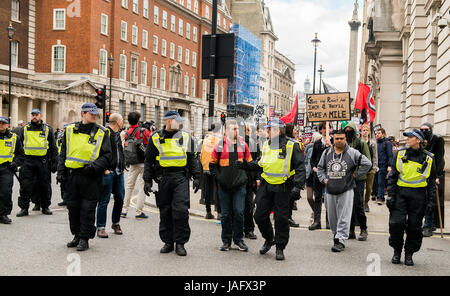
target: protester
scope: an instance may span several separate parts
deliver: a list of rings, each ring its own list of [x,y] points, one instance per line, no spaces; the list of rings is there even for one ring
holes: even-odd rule
[[[257,237],[254,233],[255,226],[253,217],[255,208],[254,197],[257,191],[257,179],[256,172],[248,170],[246,171],[248,179],[246,186],[246,194],[244,216],[244,237],[250,239],[257,239]],[[245,142],[249,148],[250,154],[255,161],[259,160],[260,156],[260,149],[259,144],[257,140],[256,133],[256,128],[246,123],[245,138]]]
[[[313,151],[314,143],[322,138],[322,135],[319,133],[314,133],[312,139],[308,138],[305,141],[305,156],[306,178],[306,187],[307,199],[308,203],[313,211],[311,215],[311,221],[309,222],[313,223],[314,221],[314,207],[313,188],[314,174],[312,170],[311,163],[311,159]]]
[[[384,203],[385,199],[384,197],[386,180],[387,174],[391,171],[392,157],[392,145],[388,139],[386,139],[386,134],[385,129],[381,128],[376,131],[377,142],[378,164],[377,181],[378,186],[377,195],[377,202],[380,206]]]
[[[375,175],[378,170],[378,156],[377,145],[376,141],[372,138],[369,125],[361,125],[361,140],[368,144],[369,149],[371,157],[372,167],[367,174],[367,177],[365,186],[366,190],[365,189],[364,208],[365,212],[370,212],[370,209],[368,203],[370,199],[371,194]]]

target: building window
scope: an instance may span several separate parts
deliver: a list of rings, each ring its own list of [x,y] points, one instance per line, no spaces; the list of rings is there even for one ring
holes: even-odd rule
[[[221,102],[224,103],[225,103],[224,100],[224,88],[222,84],[221,89]]]
[[[166,28],[167,30],[167,12],[165,11],[163,11],[163,15],[162,24],[163,28]]]
[[[108,35],[108,15],[104,14],[101,14],[101,34],[106,35]]]
[[[136,57],[131,57],[131,64],[130,77],[130,81],[134,83],[137,83],[138,77],[138,68],[137,70],[138,65],[138,61]]]
[[[185,75],[184,80],[184,94],[189,95],[189,79],[188,75]]]
[[[196,88],[196,81],[195,77],[192,77],[191,82],[191,97],[195,97],[196,96],[195,92]]]
[[[145,117],[146,110],[146,106],[145,104],[141,104],[140,112],[141,116],[140,120],[143,121],[145,121],[146,115]]]
[[[197,59],[197,55],[196,52],[192,52],[192,67],[196,68]]]
[[[122,2],[122,7],[127,8],[128,8],[128,0],[124,0],[120,1]]]
[[[221,16],[218,12],[217,17],[217,25],[220,26],[221,22]]]
[[[189,65],[190,53],[191,52],[187,49],[186,48],[185,57],[185,64],[188,65]]]
[[[179,3],[182,5],[184,5],[184,1],[183,0],[179,0]]]
[[[158,38],[157,36],[153,36],[153,52],[157,54],[158,52]]]
[[[132,43],[133,45],[137,45],[138,43],[138,27],[134,25],[132,27]]]
[[[141,84],[146,85],[147,85],[147,62],[143,61],[141,63]]]
[[[205,16],[208,20],[210,17],[209,6],[206,5],[205,10]]]
[[[218,101],[219,97],[218,96],[218,90],[219,88],[217,82],[215,85],[215,90],[214,97],[215,101]]]
[[[120,113],[123,117],[125,112],[124,108],[125,102],[124,100],[123,100],[119,100],[119,115]]]
[[[186,37],[189,41],[190,38],[190,35],[191,27],[189,23],[186,23]]]
[[[196,42],[197,42],[197,27],[194,26],[193,29],[193,41]]]
[[[99,61],[100,59],[99,66],[99,75],[102,76],[107,76],[107,51],[103,49],[100,49],[100,56]]]
[[[179,23],[178,32],[179,35],[183,36],[183,20],[181,19],[179,19]]]
[[[155,124],[158,129],[159,127],[159,121],[160,113],[159,115],[160,111],[160,107],[159,106],[155,106]]]
[[[133,0],[133,4],[132,11],[137,14],[138,14],[138,1],[140,0]]]
[[[183,59],[182,52],[182,47],[180,46],[178,46],[178,62],[182,62],[182,57]]]
[[[19,42],[17,41],[12,41],[11,46],[11,63],[12,67],[18,67],[18,62],[19,46]]]
[[[194,0],[194,12],[198,14],[198,0]]]
[[[191,9],[191,0],[187,0],[187,8],[190,9]]]
[[[54,15],[53,30],[65,30],[65,9],[54,9]]]
[[[19,0],[12,0],[11,5],[11,20],[18,21],[19,21],[20,5]]]
[[[159,9],[156,5],[154,8],[154,22],[155,24],[159,24]]]
[[[130,102],[130,112],[135,112],[136,111],[136,107],[135,109],[136,106],[136,103],[134,102]]]
[[[146,49],[148,49],[148,32],[145,30],[143,30],[142,43],[142,47]]]
[[[149,5],[148,0],[144,0],[143,3],[143,16],[146,18],[150,17],[149,16]]]
[[[152,88],[157,88],[157,75],[158,69],[156,65],[153,65],[152,70]]]
[[[52,72],[65,72],[66,52],[66,47],[61,45],[55,45],[53,46],[52,47]]]
[[[127,57],[125,55],[121,54],[120,57],[120,61],[119,78],[121,80],[126,80],[126,67]]]
[[[227,19],[223,18],[223,26],[226,30],[226,20]]]
[[[171,15],[171,31],[174,32],[175,32],[175,28],[176,18],[174,15]]]
[[[166,46],[167,47],[166,43],[167,43],[165,39],[162,39],[161,48],[161,55],[165,57],[167,56],[167,50]]]
[[[127,23],[123,21],[121,23],[121,40],[126,41],[127,41]]]
[[[206,100],[207,98],[207,81],[203,80],[202,91],[202,99]]]
[[[166,88],[166,72],[165,68],[161,68],[160,77],[160,88],[163,90],[167,89]]]
[[[174,43],[170,43],[170,59],[174,60],[175,58],[175,47]]]

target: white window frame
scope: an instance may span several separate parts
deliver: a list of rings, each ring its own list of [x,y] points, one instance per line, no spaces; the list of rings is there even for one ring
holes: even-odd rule
[[[224,16],[223,21],[223,26],[226,30],[226,19]]]
[[[16,21],[20,21],[20,4],[19,0],[12,0],[11,3],[11,20]]]
[[[175,60],[175,44],[171,42],[170,45],[170,59]]]
[[[187,49],[185,51],[185,64],[188,65],[189,65],[190,59],[190,51],[191,50]]]
[[[160,88],[161,90],[165,90],[166,88],[166,70],[163,66],[160,71]]]
[[[139,14],[139,0],[132,0],[132,12],[138,14]]]
[[[193,41],[196,42],[197,42],[197,27],[193,26]]]
[[[198,14],[198,0],[194,0],[194,12]]]
[[[184,93],[185,95],[189,95],[189,76],[186,74],[184,77]]]
[[[66,71],[66,47],[67,46],[58,44],[59,45],[53,45],[52,47],[51,60],[52,64],[51,67],[52,73],[65,73]],[[54,52],[56,47],[60,47],[64,49],[64,57],[63,70],[59,71],[55,71],[55,61]]]
[[[108,36],[108,15],[102,13],[101,16],[101,34]]]
[[[11,66],[16,68],[18,67],[19,51],[19,43],[17,40],[13,40],[11,44]]]
[[[179,19],[178,26],[178,34],[181,36],[183,36],[184,27],[183,20],[181,19]]]
[[[158,36],[154,35],[153,36],[153,53],[159,54],[158,53]]]
[[[171,15],[171,30],[172,32],[176,32],[176,17],[175,15]]]
[[[126,81],[127,73],[127,56],[123,54],[120,54],[119,65],[119,80],[122,80]],[[122,65],[122,63],[123,64],[123,68]],[[123,75],[120,74],[123,73]],[[123,60],[123,63],[122,62]]]
[[[104,49],[100,49],[99,60],[99,75],[105,77],[107,76],[107,67],[108,55],[106,50]],[[103,61],[102,59],[102,53],[104,53]]]
[[[190,23],[186,23],[186,37],[189,41],[190,39],[191,26]]]
[[[202,99],[205,100],[207,99],[207,81],[205,80],[203,80],[202,89]]]
[[[132,44],[134,45],[138,45],[138,27],[134,25],[132,27]]]
[[[197,54],[196,52],[192,52],[192,64],[191,64],[193,68],[196,68],[197,60]]]
[[[164,39],[162,39],[161,44],[161,55],[165,57],[167,56],[167,41]]]
[[[182,46],[178,46],[178,53],[177,58],[178,62],[183,62],[183,51]]]
[[[53,10],[53,30],[65,30],[66,28],[66,9],[62,8],[56,8],[54,9]],[[64,26],[62,27],[57,27],[57,22],[56,18],[57,12],[61,12],[62,10],[64,13],[64,20],[63,18]]]
[[[220,26],[221,22],[221,15],[219,12],[217,15],[217,26]]]
[[[149,31],[143,30],[142,42],[142,46],[144,49],[148,49],[148,32]]]
[[[139,59],[135,56],[131,56],[130,61],[130,82],[137,84],[138,82],[138,67]],[[134,71],[134,76],[133,73],[133,61],[137,61],[136,62],[135,64],[136,68]]]
[[[205,18],[209,19],[210,18],[210,14],[209,7],[207,4],[205,7]]]
[[[127,8],[128,10],[128,0],[122,0],[121,3],[121,4],[123,8]]]
[[[155,65],[153,65],[152,68],[152,88],[157,88],[157,83],[158,67]]]
[[[147,85],[147,62],[145,61],[141,61],[141,84],[143,85]]]
[[[196,96],[196,81],[195,77],[192,77],[191,80],[191,97],[195,98]]]
[[[147,0],[143,0],[143,16],[148,19],[149,17],[149,1]]]
[[[167,29],[168,16],[167,11],[163,10],[162,19],[162,27],[166,29]]]
[[[159,10],[158,6],[154,6],[154,22],[155,24],[159,24]]]
[[[121,40],[123,41],[127,41],[127,22],[126,22],[122,20],[121,23]],[[125,37],[124,34],[124,24],[125,26]]]
[[[186,6],[190,11],[191,9],[192,6],[191,5],[191,0],[186,0]]]

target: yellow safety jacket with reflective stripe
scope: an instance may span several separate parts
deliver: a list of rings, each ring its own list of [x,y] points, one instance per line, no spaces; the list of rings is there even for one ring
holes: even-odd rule
[[[427,165],[424,171],[421,172],[422,167],[421,163],[414,162],[408,159],[407,162],[403,162],[402,158],[406,160],[406,149],[398,151],[396,162],[396,167],[400,174],[396,185],[403,187],[418,188],[426,187],[428,185],[427,182],[428,177],[430,176],[433,159],[430,155],[427,154],[426,161]]]
[[[166,138],[162,139],[158,133],[153,133],[152,140],[155,146],[158,150],[159,154],[156,159],[159,163],[161,167],[183,167],[187,165],[187,153],[189,142],[189,134],[183,131],[182,132],[182,145],[179,144],[180,139],[179,137],[175,138]]]
[[[2,164],[8,162],[13,162],[16,143],[17,141],[17,135],[13,133],[12,132],[12,136],[10,138],[0,139],[0,164]]]
[[[45,156],[49,147],[48,137],[49,133],[49,128],[46,124],[44,131],[37,131],[27,130],[30,126],[29,124],[24,127],[24,140],[23,144],[24,154],[30,156]]]
[[[259,162],[258,161],[259,166],[263,168],[263,173],[260,175],[270,184],[281,184],[285,183],[287,179],[295,174],[295,170],[291,170],[291,161],[295,142],[289,139],[286,145],[286,154],[284,157],[282,154],[282,148],[278,149],[271,149],[267,140],[263,146],[262,156]]]
[[[100,126],[94,136],[92,141],[90,141],[91,135],[87,134],[79,133],[74,133],[75,124],[72,124],[66,127],[66,154],[65,167],[74,169],[81,168],[90,163],[94,162],[99,156],[102,143],[105,136],[105,132]]]

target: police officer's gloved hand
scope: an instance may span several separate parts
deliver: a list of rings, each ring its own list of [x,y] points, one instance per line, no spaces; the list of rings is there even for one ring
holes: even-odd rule
[[[88,175],[95,174],[96,171],[93,165],[92,164],[88,164],[83,168],[83,172],[87,174]]]
[[[200,179],[194,179],[193,182],[194,193],[197,193],[200,188]]]
[[[152,181],[148,181],[150,182],[145,182],[144,189],[144,193],[148,196],[150,196],[150,192],[152,192]]]
[[[52,173],[56,173],[57,171],[57,164],[52,163],[51,167],[51,171]]]
[[[395,198],[391,196],[388,196],[386,199],[386,205],[390,211],[391,210],[392,210],[394,206],[395,202]]]
[[[290,198],[296,200],[300,199],[300,193],[301,189],[297,187],[295,187],[291,190],[290,194]]]
[[[8,166],[9,170],[10,170],[14,173],[18,172],[17,171],[17,167],[18,168],[16,163],[9,163]]]
[[[56,177],[56,181],[58,185],[59,182],[59,184],[64,183],[65,179],[65,177],[64,173],[59,173],[59,171]]]

